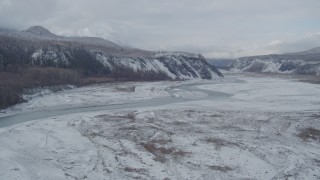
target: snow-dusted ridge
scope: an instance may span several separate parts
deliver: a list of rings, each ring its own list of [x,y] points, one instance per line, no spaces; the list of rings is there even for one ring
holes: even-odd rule
[[[58,36],[52,33],[48,30],[40,26],[33,26],[29,28],[24,32],[34,34],[41,36],[51,37],[53,38],[58,37]]]
[[[39,26],[34,26],[23,32],[9,31],[1,31],[0,36],[11,43],[5,44],[0,43],[0,64],[0,68],[5,65],[11,63],[9,59],[13,59],[35,66],[48,66],[74,68],[80,68],[96,72],[113,73],[116,71],[130,71],[161,76],[166,76],[167,79],[211,79],[223,77],[222,73],[212,65],[207,62],[205,58],[201,55],[189,53],[177,52],[156,53],[156,52],[142,50],[134,48],[121,46],[111,41],[95,37],[65,37],[56,35],[44,28]],[[21,56],[12,57],[12,54],[18,54]]]
[[[237,59],[231,66],[231,70],[235,72],[241,72],[245,71],[250,72],[264,72],[271,73],[294,74],[302,74],[315,75],[320,76],[320,48],[315,48],[310,50],[296,53],[278,54],[259,56],[245,57]]]

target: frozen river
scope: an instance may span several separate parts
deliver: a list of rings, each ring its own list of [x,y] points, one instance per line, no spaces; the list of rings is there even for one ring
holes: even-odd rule
[[[26,103],[17,105],[0,113],[0,179],[135,179],[239,179],[243,178],[254,179],[320,179],[320,85],[300,82],[295,80],[271,77],[251,77],[243,75],[230,75],[223,79],[207,81],[161,82],[139,83],[141,82],[96,85],[36,96]]]
[[[50,97],[39,97],[26,104],[19,105],[7,113],[0,114],[0,128],[18,123],[55,116],[97,111],[121,109],[151,107],[176,104],[177,103],[193,104],[195,105],[201,101],[201,104],[205,104],[221,110],[270,111],[313,111],[320,110],[320,86],[312,84],[283,79],[254,77],[239,77],[229,76],[224,79],[215,81],[201,81],[179,82],[175,83],[169,82],[154,83],[154,90],[159,83],[163,92],[156,92],[150,88],[142,87],[150,85],[147,83],[132,83],[122,84],[123,87],[142,86],[140,91],[139,87],[138,92],[120,93],[111,90],[115,87],[108,84],[71,90],[48,95]],[[116,98],[113,103],[106,103],[109,97],[113,96],[117,97],[122,96],[132,96],[133,99],[121,99],[119,104]],[[145,92],[147,97],[151,93],[151,97],[147,98],[143,96]],[[35,100],[36,105],[32,104]],[[87,104],[88,100],[92,101]],[[67,96],[68,100],[64,100]]]
[[[53,106],[49,106],[44,108],[40,107],[29,109],[19,109],[11,111],[11,113],[6,114],[0,118],[0,127],[8,126],[19,123],[24,122],[56,116],[80,113],[107,110],[125,109],[132,108],[136,108],[153,107],[173,104],[178,103],[185,103],[193,101],[209,100],[226,99],[232,95],[230,94],[219,91],[215,91],[204,89],[197,88],[201,85],[217,84],[213,81],[205,81],[203,82],[195,82],[185,83],[181,85],[175,85],[171,82],[166,82],[172,85],[163,89],[165,96],[161,97],[156,96],[155,98],[147,99],[128,100],[124,102],[119,103],[101,104],[93,102],[92,104],[82,104],[80,103],[73,106],[65,105],[62,101],[62,105],[57,103]],[[68,91],[59,93],[58,98],[62,98],[66,95],[63,93],[71,94],[75,93],[79,93],[77,97],[80,96],[81,98],[81,93],[86,93],[94,91],[91,95],[99,98],[99,96],[95,95],[94,92],[102,93],[101,98],[104,99],[113,95],[111,94],[103,94],[104,88],[111,89],[115,87],[108,87],[110,85],[105,85],[106,87],[98,87],[86,88],[82,91],[76,90],[76,92],[73,90]],[[124,87],[139,86],[138,84],[123,84]],[[189,93],[193,97],[180,95],[182,93]],[[44,101],[44,103],[50,100],[45,99],[37,98],[38,101]],[[126,96],[136,96],[134,92],[130,93],[127,93]],[[143,94],[145,92],[142,91],[137,93]],[[202,96],[197,96],[198,94],[202,94]],[[140,86],[144,86],[145,82]],[[54,96],[57,94],[53,94],[50,96]],[[91,99],[90,95],[89,97],[85,97]],[[163,84],[167,84],[164,81]]]

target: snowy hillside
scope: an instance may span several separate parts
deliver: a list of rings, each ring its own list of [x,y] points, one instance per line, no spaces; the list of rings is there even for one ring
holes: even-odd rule
[[[46,29],[40,26],[33,26],[29,28],[24,32],[37,35],[41,36],[55,38],[59,38],[57,37],[59,36],[55,35]]]
[[[315,48],[310,50],[302,52],[294,53],[281,54],[260,56],[245,57],[237,59],[231,66],[232,71],[239,72],[243,71],[252,72],[259,72],[278,73],[297,74],[320,75],[320,48]]]
[[[182,53],[161,54],[157,54],[153,57],[147,57],[143,56],[139,57],[120,57],[100,51],[94,50],[89,51],[91,52],[86,52],[88,57],[95,61],[99,62],[105,69],[111,72],[120,67],[127,68],[136,72],[140,71],[145,72],[150,72],[163,73],[169,77],[173,79],[193,79],[197,78],[206,79],[212,79],[216,77],[222,77],[222,74],[213,66],[206,62],[205,58],[201,56],[196,56],[192,54]],[[31,57],[33,65],[37,65],[41,66],[49,63],[55,66],[59,66],[66,67],[72,66],[74,54],[70,51],[62,51],[57,49],[53,50],[49,50],[39,49],[33,53]]]
[[[212,79],[224,76],[213,65],[209,64],[203,56],[189,53],[165,53],[157,54],[156,52],[146,51],[134,48],[121,46],[107,40],[101,38],[89,37],[65,37],[56,35],[44,28],[39,26],[34,26],[23,32],[9,31],[0,31],[0,40],[0,70],[11,64],[20,64],[44,67],[58,67],[76,69],[82,69],[88,74],[116,74],[123,78],[133,75],[145,78],[151,76],[157,79]]]

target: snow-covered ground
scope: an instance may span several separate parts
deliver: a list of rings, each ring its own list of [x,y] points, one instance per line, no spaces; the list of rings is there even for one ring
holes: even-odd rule
[[[223,83],[216,84],[202,85],[198,88],[203,89],[215,91],[219,91],[227,93],[232,94],[231,99],[227,101],[223,99],[215,104],[217,108],[232,110],[242,110],[275,111],[291,111],[320,110],[320,85],[317,85],[309,83],[299,82],[295,80],[290,80],[277,78],[267,77],[243,77],[242,79],[246,83],[233,82],[229,80],[229,83],[227,85]],[[211,101],[207,101],[208,105],[213,103]]]
[[[74,89],[34,98],[30,101],[12,108],[1,115],[0,123],[8,116],[23,115],[29,113],[70,106],[81,107],[105,104],[133,103],[133,106],[120,106],[114,109],[104,109],[57,115],[0,128],[0,179],[193,179],[320,179],[320,86],[283,79],[262,77],[228,76],[224,80],[210,81],[164,82],[148,83],[128,83],[113,85],[108,84]],[[136,87],[135,92],[127,90],[134,86]]]

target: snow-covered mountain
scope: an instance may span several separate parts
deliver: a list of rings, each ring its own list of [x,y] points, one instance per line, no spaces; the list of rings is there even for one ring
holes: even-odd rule
[[[276,54],[259,56],[245,57],[237,59],[234,63],[231,64],[231,70],[237,72],[245,71],[250,72],[258,72],[277,73],[298,74],[302,74],[315,75],[320,76],[320,47],[306,51],[294,53]]]
[[[142,76],[165,76],[172,79],[192,79],[194,78],[211,79],[224,76],[213,65],[209,64],[203,56],[194,54],[177,52],[167,53],[158,53],[150,51],[146,51],[134,48],[121,46],[111,41],[95,37],[67,37],[55,35],[43,27],[38,26],[34,26],[25,31],[20,32],[16,31],[0,31],[0,70],[12,64],[24,65],[58,67],[82,69],[88,73],[121,74],[121,77],[131,76],[133,74],[139,74]]]
[[[24,32],[37,35],[45,37],[48,37],[57,38],[58,36],[52,33],[48,30],[40,26],[33,26],[29,28]]]

